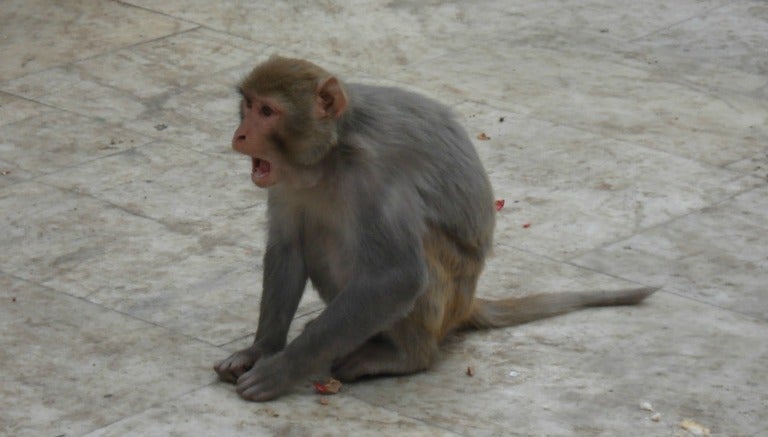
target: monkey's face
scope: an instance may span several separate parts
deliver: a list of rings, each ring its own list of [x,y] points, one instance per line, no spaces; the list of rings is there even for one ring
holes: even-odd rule
[[[281,104],[276,100],[243,92],[243,98],[240,109],[241,121],[233,136],[232,145],[236,151],[251,157],[252,163],[251,177],[254,184],[262,188],[267,188],[279,182],[287,164],[279,150],[279,137],[275,135],[278,126],[285,113]]]
[[[242,97],[240,110],[241,122],[234,134],[232,144],[235,150],[252,158],[252,180],[258,187],[267,188],[278,183],[288,183],[296,188],[304,188],[314,186],[322,176],[322,161],[337,144],[337,121],[347,107],[347,98],[343,87],[337,79],[315,65],[305,61],[274,56],[257,67],[239,84],[238,90]]]

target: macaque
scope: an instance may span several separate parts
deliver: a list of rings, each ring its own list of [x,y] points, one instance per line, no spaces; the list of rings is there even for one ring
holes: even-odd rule
[[[454,330],[510,326],[588,306],[636,304],[656,289],[642,288],[612,291],[543,294],[495,301],[475,297],[476,284],[492,244],[495,217],[494,200],[489,180],[469,137],[446,107],[422,96],[399,89],[345,83],[311,62],[274,56],[258,66],[239,84],[241,121],[232,138],[233,149],[250,157],[252,183],[268,191],[268,228],[259,319],[254,344],[214,365],[221,380],[236,384],[238,393],[247,400],[263,401],[279,397],[294,384],[318,372],[328,372],[344,382],[371,375],[402,375],[425,370],[435,361],[442,340]],[[308,278],[327,305],[323,312],[306,326],[301,334],[287,345],[287,334]]]

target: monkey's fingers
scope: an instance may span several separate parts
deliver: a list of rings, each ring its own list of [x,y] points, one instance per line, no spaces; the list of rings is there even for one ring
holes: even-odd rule
[[[237,380],[237,391],[240,396],[247,400],[255,401],[259,402],[274,399],[287,391],[290,387],[293,381],[292,376],[292,366],[283,359],[281,354],[262,361],[261,361]]]
[[[236,352],[229,357],[215,364],[214,369],[222,381],[235,384],[239,377],[251,369],[259,357],[259,354],[250,348]]]
[[[231,369],[229,364],[224,361],[214,364],[214,369],[218,375],[220,380],[224,382],[231,383],[235,383],[237,379],[235,372]]]

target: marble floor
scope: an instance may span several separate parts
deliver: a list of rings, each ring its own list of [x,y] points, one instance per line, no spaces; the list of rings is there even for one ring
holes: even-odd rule
[[[0,436],[395,435],[768,436],[768,3],[761,0],[485,0],[475,1],[363,0],[284,1],[126,0],[2,0],[0,10]],[[437,365],[427,373],[348,384],[324,405],[307,380],[281,399],[263,404],[242,402],[231,385],[218,382],[211,364],[250,342],[257,318],[265,221],[265,194],[249,182],[250,161],[230,151],[229,140],[237,121],[235,83],[256,63],[274,53],[309,58],[347,80],[400,86],[432,96],[452,106],[475,140],[499,198],[507,204],[498,214],[495,248],[480,285],[481,295],[501,297],[542,291],[661,285],[662,289],[641,306],[588,310],[512,328],[462,334],[447,342]],[[300,305],[292,335],[323,308],[311,289]]]

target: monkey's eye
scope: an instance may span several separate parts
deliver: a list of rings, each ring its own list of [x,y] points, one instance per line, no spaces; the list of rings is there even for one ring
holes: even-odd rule
[[[252,103],[250,100],[245,100],[245,102],[244,104],[246,108],[251,109],[252,109],[253,104]]]
[[[272,108],[270,106],[264,105],[261,108],[261,112],[263,116],[267,117],[271,116],[274,112]]]

